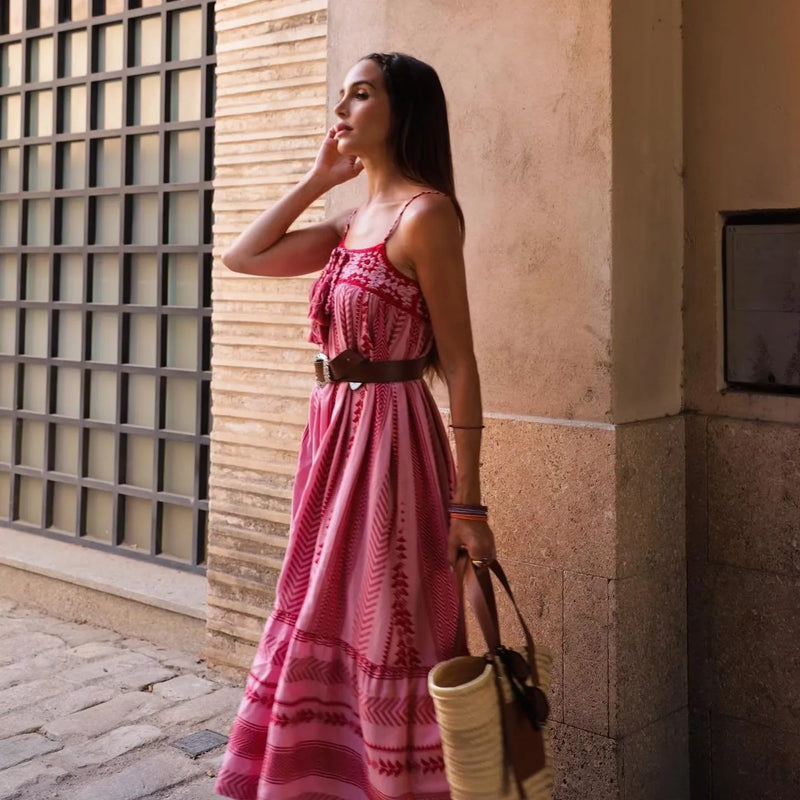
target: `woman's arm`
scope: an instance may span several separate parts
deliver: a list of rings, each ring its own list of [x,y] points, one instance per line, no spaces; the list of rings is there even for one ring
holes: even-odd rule
[[[416,273],[429,310],[440,361],[449,392],[451,415],[455,441],[457,478],[453,502],[474,505],[481,505],[480,462],[482,412],[479,378],[473,347],[460,228],[454,207],[447,197],[428,194],[409,207],[398,230],[398,243],[407,255]],[[486,523],[454,519],[451,524],[448,554],[452,564],[459,549],[466,548],[473,559],[494,558],[494,536]]]
[[[222,262],[233,271],[256,275],[282,277],[306,274],[322,268],[339,240],[346,216],[345,214],[318,224],[287,233],[288,228],[306,208],[331,188],[358,175],[362,168],[361,164],[352,157],[339,155],[332,128],[327,134],[312,169],[297,185],[274,205],[254,220],[222,255]]]

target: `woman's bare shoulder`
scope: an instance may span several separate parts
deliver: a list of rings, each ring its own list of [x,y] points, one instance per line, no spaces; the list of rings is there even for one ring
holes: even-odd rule
[[[429,236],[448,238],[454,235],[460,242],[460,229],[458,216],[454,205],[450,197],[445,194],[429,190],[412,201],[404,213],[400,226],[400,231],[407,233],[410,237]]]

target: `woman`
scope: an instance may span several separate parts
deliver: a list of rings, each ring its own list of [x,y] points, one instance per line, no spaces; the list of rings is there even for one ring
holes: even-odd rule
[[[229,269],[254,275],[295,276],[323,269],[311,292],[311,338],[326,355],[315,364],[318,383],[311,396],[309,423],[303,437],[293,498],[290,541],[272,612],[255,659],[215,789],[222,795],[243,800],[446,800],[449,796],[432,704],[425,685],[428,669],[465,648],[452,566],[460,549],[483,561],[494,558],[494,542],[481,501],[479,464],[482,418],[479,383],[472,345],[462,250],[463,216],[455,197],[445,101],[436,71],[409,55],[370,54],[349,70],[335,112],[339,122],[328,131],[313,168],[294,189],[247,228],[222,258]],[[325,222],[287,233],[288,226],[319,196],[364,171],[369,192],[363,206]],[[422,373],[425,368],[443,374],[449,393],[458,468],[454,471],[446,433]]]

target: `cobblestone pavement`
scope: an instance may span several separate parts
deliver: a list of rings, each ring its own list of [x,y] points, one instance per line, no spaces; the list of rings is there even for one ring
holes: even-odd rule
[[[242,693],[242,686],[207,670],[204,663],[185,653],[164,649],[142,640],[127,639],[113,631],[90,625],[62,621],[0,598],[0,800],[208,800],[219,797],[213,792],[213,779],[222,757],[222,746],[194,759],[172,745],[186,736],[206,729],[227,735]]]

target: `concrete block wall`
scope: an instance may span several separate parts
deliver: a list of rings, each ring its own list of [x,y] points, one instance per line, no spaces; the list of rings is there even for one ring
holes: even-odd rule
[[[307,342],[307,299],[311,278],[270,279],[241,276],[229,271],[216,259],[213,274],[212,432],[208,564],[208,637],[206,654],[211,664],[239,669],[248,668],[264,622],[272,606],[274,586],[286,547],[293,476],[312,380],[310,362],[313,350]],[[326,0],[218,0],[216,7],[217,59],[214,223],[214,252],[217,257],[244,227],[311,167],[326,126]],[[310,208],[297,224],[319,221],[324,214],[324,200]]]
[[[687,746],[686,593],[684,542],[684,424],[681,416],[618,426],[568,425],[488,417],[484,458],[485,492],[498,538],[498,554],[538,643],[554,653],[550,698],[558,800],[686,800],[688,794]],[[508,607],[503,605],[501,624],[511,640],[517,629]]]
[[[755,797],[800,797],[800,682],[797,677],[800,659],[800,542],[798,538],[798,506],[800,502],[800,426],[693,415],[687,418],[688,539],[690,708],[693,798],[744,800]]]

